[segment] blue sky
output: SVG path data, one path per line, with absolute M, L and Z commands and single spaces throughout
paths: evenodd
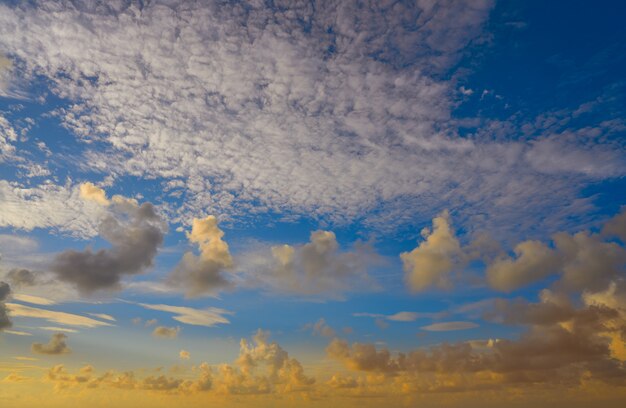
M 103 371 L 180 365 L 188 376 L 204 361 L 216 367 L 253 353 L 238 343 L 261 329 L 318 375 L 315 384 L 333 384 L 333 369 L 356 380 L 359 392 L 373 392 L 364 378 L 371 373 L 410 377 L 407 387 L 424 391 L 411 369 L 391 369 L 396 353 L 428 349 L 435 357 L 442 344 L 471 345 L 473 352 L 507 356 L 507 346 L 493 346 L 498 338 L 523 348 L 542 329 L 552 333 L 579 325 L 575 317 L 604 306 L 620 317 L 614 327 L 602 320 L 597 338 L 571 328 L 564 334 L 603 344 L 607 355 L 589 357 L 585 364 L 611 363 L 623 375 L 623 335 L 614 334 L 625 324 L 626 202 L 626 40 L 626 5 L 617 1 L 479 1 L 355 2 L 160 2 L 0 2 L 0 279 L 8 285 L 0 304 L 0 370 L 35 378 L 36 369 L 14 358 L 33 355 L 41 369 L 60 363 L 73 371 L 88 363 Z M 339 352 L 341 344 L 374 344 L 376 352 L 391 352 L 391 361 L 383 367 L 352 360 Z M 78 324 L 69 316 L 52 318 L 51 311 L 93 318 L 96 322 Z M 175 318 L 210 311 L 199 325 Z M 303 382 L 298 390 L 309 397 L 322 390 Z M 67 335 L 67 350 L 51 336 L 55 331 Z M 481 389 L 483 377 L 468 380 L 467 390 Z M 548 308 L 559 308 L 570 320 L 549 315 Z M 526 368 L 514 372 L 529 379 L 538 373 Z M 565 363 L 545 369 L 552 374 L 569 368 Z M 280 388 L 270 374 L 271 394 Z M 484 370 L 506 377 L 499 367 Z M 506 391 L 510 384 L 505 381 L 494 388 Z M 229 382 L 215 374 L 214 385 Z M 48 354 L 32 343 L 48 344 Z M 3 397 L 19 401 L 12 390 Z

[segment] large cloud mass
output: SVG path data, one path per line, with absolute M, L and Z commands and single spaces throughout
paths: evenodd
M 80 139 L 109 147 L 106 151 L 85 149 L 90 170 L 161 179 L 167 195 L 182 199 L 172 206 L 172 219 L 184 222 L 204 212 L 242 216 L 264 211 L 293 212 L 335 220 L 357 220 L 393 229 L 410 217 L 442 206 L 463 207 L 464 216 L 507 218 L 558 205 L 578 192 L 576 180 L 618 176 L 626 171 L 614 138 L 593 147 L 591 157 L 585 132 L 564 132 L 567 121 L 544 136 L 541 126 L 525 127 L 524 135 L 535 132 L 543 137 L 534 144 L 496 139 L 492 135 L 517 125 L 499 123 L 470 137 L 461 137 L 450 114 L 456 103 L 455 81 L 444 81 L 441 75 L 457 60 L 466 46 L 480 35 L 494 3 L 490 0 L 393 3 L 338 1 L 298 2 L 264 4 L 181 1 L 123 2 L 112 5 L 88 2 L 42 2 L 0 6 L 0 48 L 18 64 L 25 79 L 47 78 L 53 93 L 74 103 L 56 111 L 65 126 L 73 130 Z M 567 166 L 554 170 L 549 165 L 563 138 L 572 157 L 585 156 L 585 173 Z M 0 215 L 0 224 L 29 226 L 34 222 L 14 214 L 10 218 Z M 606 123 L 596 131 L 606 135 L 620 127 Z M 8 189 L 6 194 L 18 204 L 25 200 Z M 61 220 L 41 220 L 56 226 L 64 225 Z
M 163 242 L 164 227 L 152 204 L 148 203 L 138 204 L 133 200 L 117 196 L 113 199 L 113 210 L 101 222 L 99 232 L 101 237 L 111 243 L 111 248 L 94 251 L 87 249 L 83 251 L 67 250 L 56 255 L 50 268 L 61 280 L 75 285 L 82 294 L 90 294 L 98 290 L 106 290 L 119 289 L 121 278 L 126 275 L 132 275 L 140 273 L 150 267 L 159 247 Z

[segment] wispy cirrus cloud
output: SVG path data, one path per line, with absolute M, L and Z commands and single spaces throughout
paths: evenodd
M 103 326 L 111 326 L 111 324 L 80 315 L 27 306 L 15 303 L 7 303 L 6 305 L 12 317 L 22 317 L 44 319 L 50 322 L 65 325 L 91 328 Z
M 139 303 L 138 305 L 147 309 L 160 311 L 174 314 L 173 319 L 182 323 L 201 326 L 210 327 L 219 324 L 227 324 L 231 322 L 224 316 L 234 313 L 224 309 L 211 307 L 204 309 L 196 309 L 189 307 L 160 304 L 149 304 Z

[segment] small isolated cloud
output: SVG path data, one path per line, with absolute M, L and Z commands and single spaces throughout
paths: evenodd
M 90 315 L 98 318 L 104 320 L 112 321 L 114 322 L 117 320 L 112 316 L 107 314 L 99 313 L 87 313 Z
M 153 330 L 152 335 L 156 337 L 168 338 L 172 339 L 177 337 L 180 331 L 180 327 L 174 327 L 158 326 Z
M 61 327 L 53 326 L 41 326 L 43 327 L 39 327 L 39 329 L 48 331 L 59 332 L 74 333 L 78 333 L 78 330 L 74 329 Z
M 447 322 L 435 323 L 430 325 L 422 326 L 421 329 L 428 331 L 449 331 L 464 330 L 471 329 L 479 327 L 479 325 L 475 323 L 471 322 L 461 321 L 454 321 L 452 322 Z
M 410 252 L 401 253 L 400 257 L 404 266 L 406 280 L 410 289 L 415 292 L 422 291 L 432 286 L 447 288 L 451 286 L 450 275 L 462 258 L 462 253 L 460 245 L 451 227 L 449 213 L 445 211 L 433 219 L 433 231 L 425 227 L 421 233 L 425 240 Z
M 4 329 L 3 332 L 9 334 L 20 336 L 32 336 L 32 333 L 21 331 L 12 330 Z
M 334 337 L 336 334 L 335 330 L 327 324 L 324 318 L 320 318 L 316 323 L 310 325 L 310 323 L 305 326 L 306 329 L 311 329 L 313 334 L 322 336 L 327 337 Z
M 82 294 L 89 295 L 98 290 L 114 290 L 120 288 L 120 281 L 123 276 L 139 274 L 152 265 L 153 259 L 156 255 L 158 247 L 162 244 L 164 225 L 150 202 L 139 205 L 136 201 L 118 196 L 114 196 L 112 203 L 111 210 L 100 224 L 99 235 L 111 244 L 111 249 L 101 249 L 95 252 L 88 248 L 83 251 L 68 250 L 56 255 L 52 264 L 51 268 L 60 280 L 73 284 Z
M 180 350 L 179 355 L 180 359 L 187 360 L 191 359 L 190 358 L 190 352 L 186 350 Z
M 386 320 L 398 322 L 412 322 L 418 319 L 427 318 L 432 319 L 439 318 L 445 316 L 448 312 L 416 312 L 403 311 L 388 315 L 377 313 L 354 313 L 353 316 L 358 317 L 369 317 L 382 320 Z
M 56 355 L 66 354 L 71 352 L 70 348 L 67 346 L 66 341 L 68 337 L 62 333 L 54 333 L 47 344 L 37 343 L 33 343 L 31 347 L 32 351 L 39 354 Z
M 198 245 L 201 254 L 197 256 L 190 252 L 186 252 L 180 262 L 166 280 L 170 285 L 182 289 L 188 297 L 195 297 L 214 294 L 220 290 L 232 286 L 224 272 L 233 267 L 233 260 L 227 243 L 223 240 L 224 232 L 218 227 L 216 217 L 210 216 L 203 219 L 193 219 L 191 233 L 186 233 L 190 242 Z
M 14 303 L 7 303 L 7 305 L 10 315 L 14 317 L 23 317 L 44 319 L 50 322 L 64 325 L 84 327 L 92 328 L 102 326 L 111 326 L 111 324 L 80 315 L 32 307 Z
M 232 314 L 232 312 L 223 309 L 210 307 L 205 309 L 196 309 L 188 307 L 166 305 L 162 304 L 144 304 L 140 303 L 139 305 L 147 309 L 161 311 L 175 314 L 172 318 L 177 321 L 187 324 L 200 326 L 211 327 L 217 324 L 226 324 L 230 323 L 228 319 L 223 316 Z

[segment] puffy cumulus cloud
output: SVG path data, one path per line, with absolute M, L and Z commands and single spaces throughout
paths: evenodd
M 622 213 L 606 223 L 601 233 L 592 233 L 588 231 L 583 231 L 573 234 L 563 232 L 554 234 L 552 238 L 553 243 L 552 247 L 537 241 L 524 241 L 515 247 L 516 258 L 501 256 L 489 263 L 486 272 L 487 280 L 493 288 L 504 291 L 511 291 L 540 280 L 550 275 L 557 274 L 561 277 L 555 284 L 557 288 L 570 291 L 598 291 L 606 289 L 610 282 L 623 274 L 626 266 L 626 248 L 618 242 L 606 241 L 607 230 L 619 225 Z
M 222 365 L 218 367 L 218 373 L 215 378 L 214 384 L 216 391 L 228 394 L 252 394 L 281 393 L 304 390 L 312 386 L 315 380 L 305 375 L 304 370 L 300 362 L 294 358 L 289 357 L 288 353 L 277 343 L 268 341 L 269 333 L 259 330 L 253 337 L 251 342 L 245 339 L 241 339 L 239 356 L 233 365 Z
M 210 307 L 205 309 L 196 309 L 188 307 L 159 304 L 138 304 L 147 309 L 166 312 L 174 314 L 173 319 L 182 323 L 201 326 L 210 327 L 219 324 L 228 324 L 229 320 L 223 315 L 228 315 L 234 313 L 224 309 Z M 156 323 L 156 319 L 146 321 L 147 327 Z
M 54 333 L 47 344 L 37 343 L 32 343 L 31 349 L 34 353 L 52 355 L 57 355 L 66 354 L 71 352 L 70 348 L 66 345 L 67 335 L 63 333 Z
M 445 211 L 433 219 L 433 228 L 432 232 L 427 228 L 422 229 L 422 236 L 426 239 L 410 252 L 401 253 L 400 257 L 404 265 L 405 277 L 410 289 L 415 292 L 422 291 L 432 286 L 447 288 L 451 286 L 450 275 L 462 259 L 461 246 L 451 227 L 449 213 Z
M 180 262 L 168 277 L 167 281 L 171 286 L 182 288 L 188 297 L 195 297 L 208 294 L 214 294 L 221 289 L 229 288 L 232 284 L 224 273 L 228 269 L 232 268 L 233 260 L 227 243 L 222 238 L 225 234 L 218 226 L 216 217 L 210 216 L 203 219 L 193 219 L 191 233 L 187 234 L 189 241 L 198 245 L 201 254 L 197 256 L 190 252 L 186 252 Z
M 344 291 L 369 290 L 377 289 L 378 285 L 369 274 L 370 269 L 382 263 L 382 259 L 369 243 L 356 242 L 350 251 L 341 251 L 334 232 L 321 230 L 312 232 L 308 243 L 294 246 L 290 245 L 273 246 L 269 258 L 267 253 L 260 253 L 246 265 L 244 281 L 248 285 L 265 287 L 277 292 L 296 294 L 315 295 L 330 297 L 340 297 Z
M 122 372 L 110 371 L 97 375 L 94 367 L 86 366 L 79 370 L 77 374 L 69 374 L 63 365 L 54 366 L 48 371 L 47 380 L 53 382 L 57 388 L 82 387 L 87 388 L 106 387 L 130 390 L 147 390 L 170 393 L 185 394 L 200 392 L 212 392 L 223 395 L 264 394 L 282 394 L 309 390 L 314 384 L 314 379 L 305 375 L 304 370 L 299 361 L 292 357 L 277 343 L 268 341 L 268 333 L 259 330 L 250 341 L 241 339 L 239 357 L 231 364 L 221 364 L 213 368 L 204 363 L 194 367 L 182 377 L 171 377 L 163 375 L 142 377 L 132 371 Z M 188 357 L 188 352 L 181 350 L 181 358 Z
M 103 210 L 101 206 L 91 204 L 80 197 L 79 189 L 69 181 L 63 185 L 59 185 L 49 182 L 34 186 L 25 186 L 16 182 L 10 182 L 6 180 L 0 180 L 0 199 L 3 203 L 0 215 L 0 227 L 8 227 L 30 231 L 36 228 L 48 228 L 66 234 L 81 238 L 90 238 L 98 234 L 98 225 L 103 215 Z
M 156 337 L 168 338 L 172 339 L 177 337 L 180 331 L 180 327 L 174 327 L 158 326 L 153 330 L 152 335 Z
M 111 324 L 84 316 L 70 313 L 55 311 L 27 306 L 14 303 L 7 303 L 6 305 L 9 311 L 9 314 L 14 317 L 22 317 L 44 319 L 50 322 L 72 326 L 92 328 L 102 326 L 111 326 Z
M 553 250 L 542 243 L 537 241 L 526 241 L 517 245 L 514 250 L 517 258 L 503 257 L 499 258 L 489 265 L 486 271 L 487 280 L 492 287 L 498 290 L 505 291 L 510 291 L 526 285 L 546 277 L 551 274 L 555 273 L 559 269 L 561 262 L 559 255 Z
M 5 282 L 0 282 L 0 330 L 8 328 L 12 326 L 12 323 L 7 312 L 7 307 L 5 303 L 9 296 L 11 292 L 10 286 Z
M 179 354 L 179 358 L 183 360 L 189 360 L 191 356 L 190 352 L 186 350 L 180 350 Z
M 559 284 L 568 289 L 581 291 L 586 289 L 594 291 L 605 289 L 612 279 L 626 271 L 626 249 L 614 242 L 602 242 L 599 235 L 586 232 L 580 232 L 573 235 L 562 233 L 556 234 L 553 238 L 555 243 L 563 258 L 562 275 Z
M 162 243 L 165 226 L 152 204 L 148 203 L 139 204 L 134 200 L 124 198 L 120 196 L 114 196 L 111 211 L 103 219 L 99 228 L 99 235 L 111 244 L 110 248 L 93 251 L 89 248 L 83 251 L 67 250 L 56 255 L 51 265 L 51 269 L 60 280 L 72 284 L 83 294 L 89 295 L 98 290 L 114 290 L 120 288 L 120 282 L 123 276 L 139 274 L 152 265 L 153 259 L 156 255 L 159 247 Z
M 47 78 L 53 92 L 73 104 L 59 111 L 62 120 L 80 139 L 109 144 L 106 153 L 87 144 L 86 160 L 92 168 L 106 172 L 163 179 L 164 186 L 185 187 L 185 201 L 175 211 L 176 220 L 187 220 L 204 210 L 241 216 L 267 210 L 305 214 L 339 221 L 360 219 L 381 226 L 396 226 L 426 208 L 441 208 L 444 202 L 466 203 L 466 214 L 531 214 L 578 195 L 570 174 L 584 179 L 619 174 L 620 170 L 580 173 L 571 167 L 560 173 L 547 175 L 528 165 L 526 144 L 494 137 L 492 128 L 474 138 L 460 137 L 450 117 L 458 87 L 455 81 L 443 81 L 440 70 L 451 65 L 470 41 L 480 35 L 494 1 L 446 1 L 363 5 L 355 1 L 325 1 L 271 7 L 263 3 L 177 2 L 126 3 L 120 8 L 95 6 L 90 3 L 44 2 L 1 6 L 1 47 L 21 64 L 25 78 Z M 597 166 L 601 161 L 592 154 L 590 160 Z
M 103 189 L 96 186 L 90 182 L 85 182 L 79 186 L 80 197 L 85 200 L 92 201 L 104 206 L 108 206 L 110 203 L 106 196 L 106 193 Z

